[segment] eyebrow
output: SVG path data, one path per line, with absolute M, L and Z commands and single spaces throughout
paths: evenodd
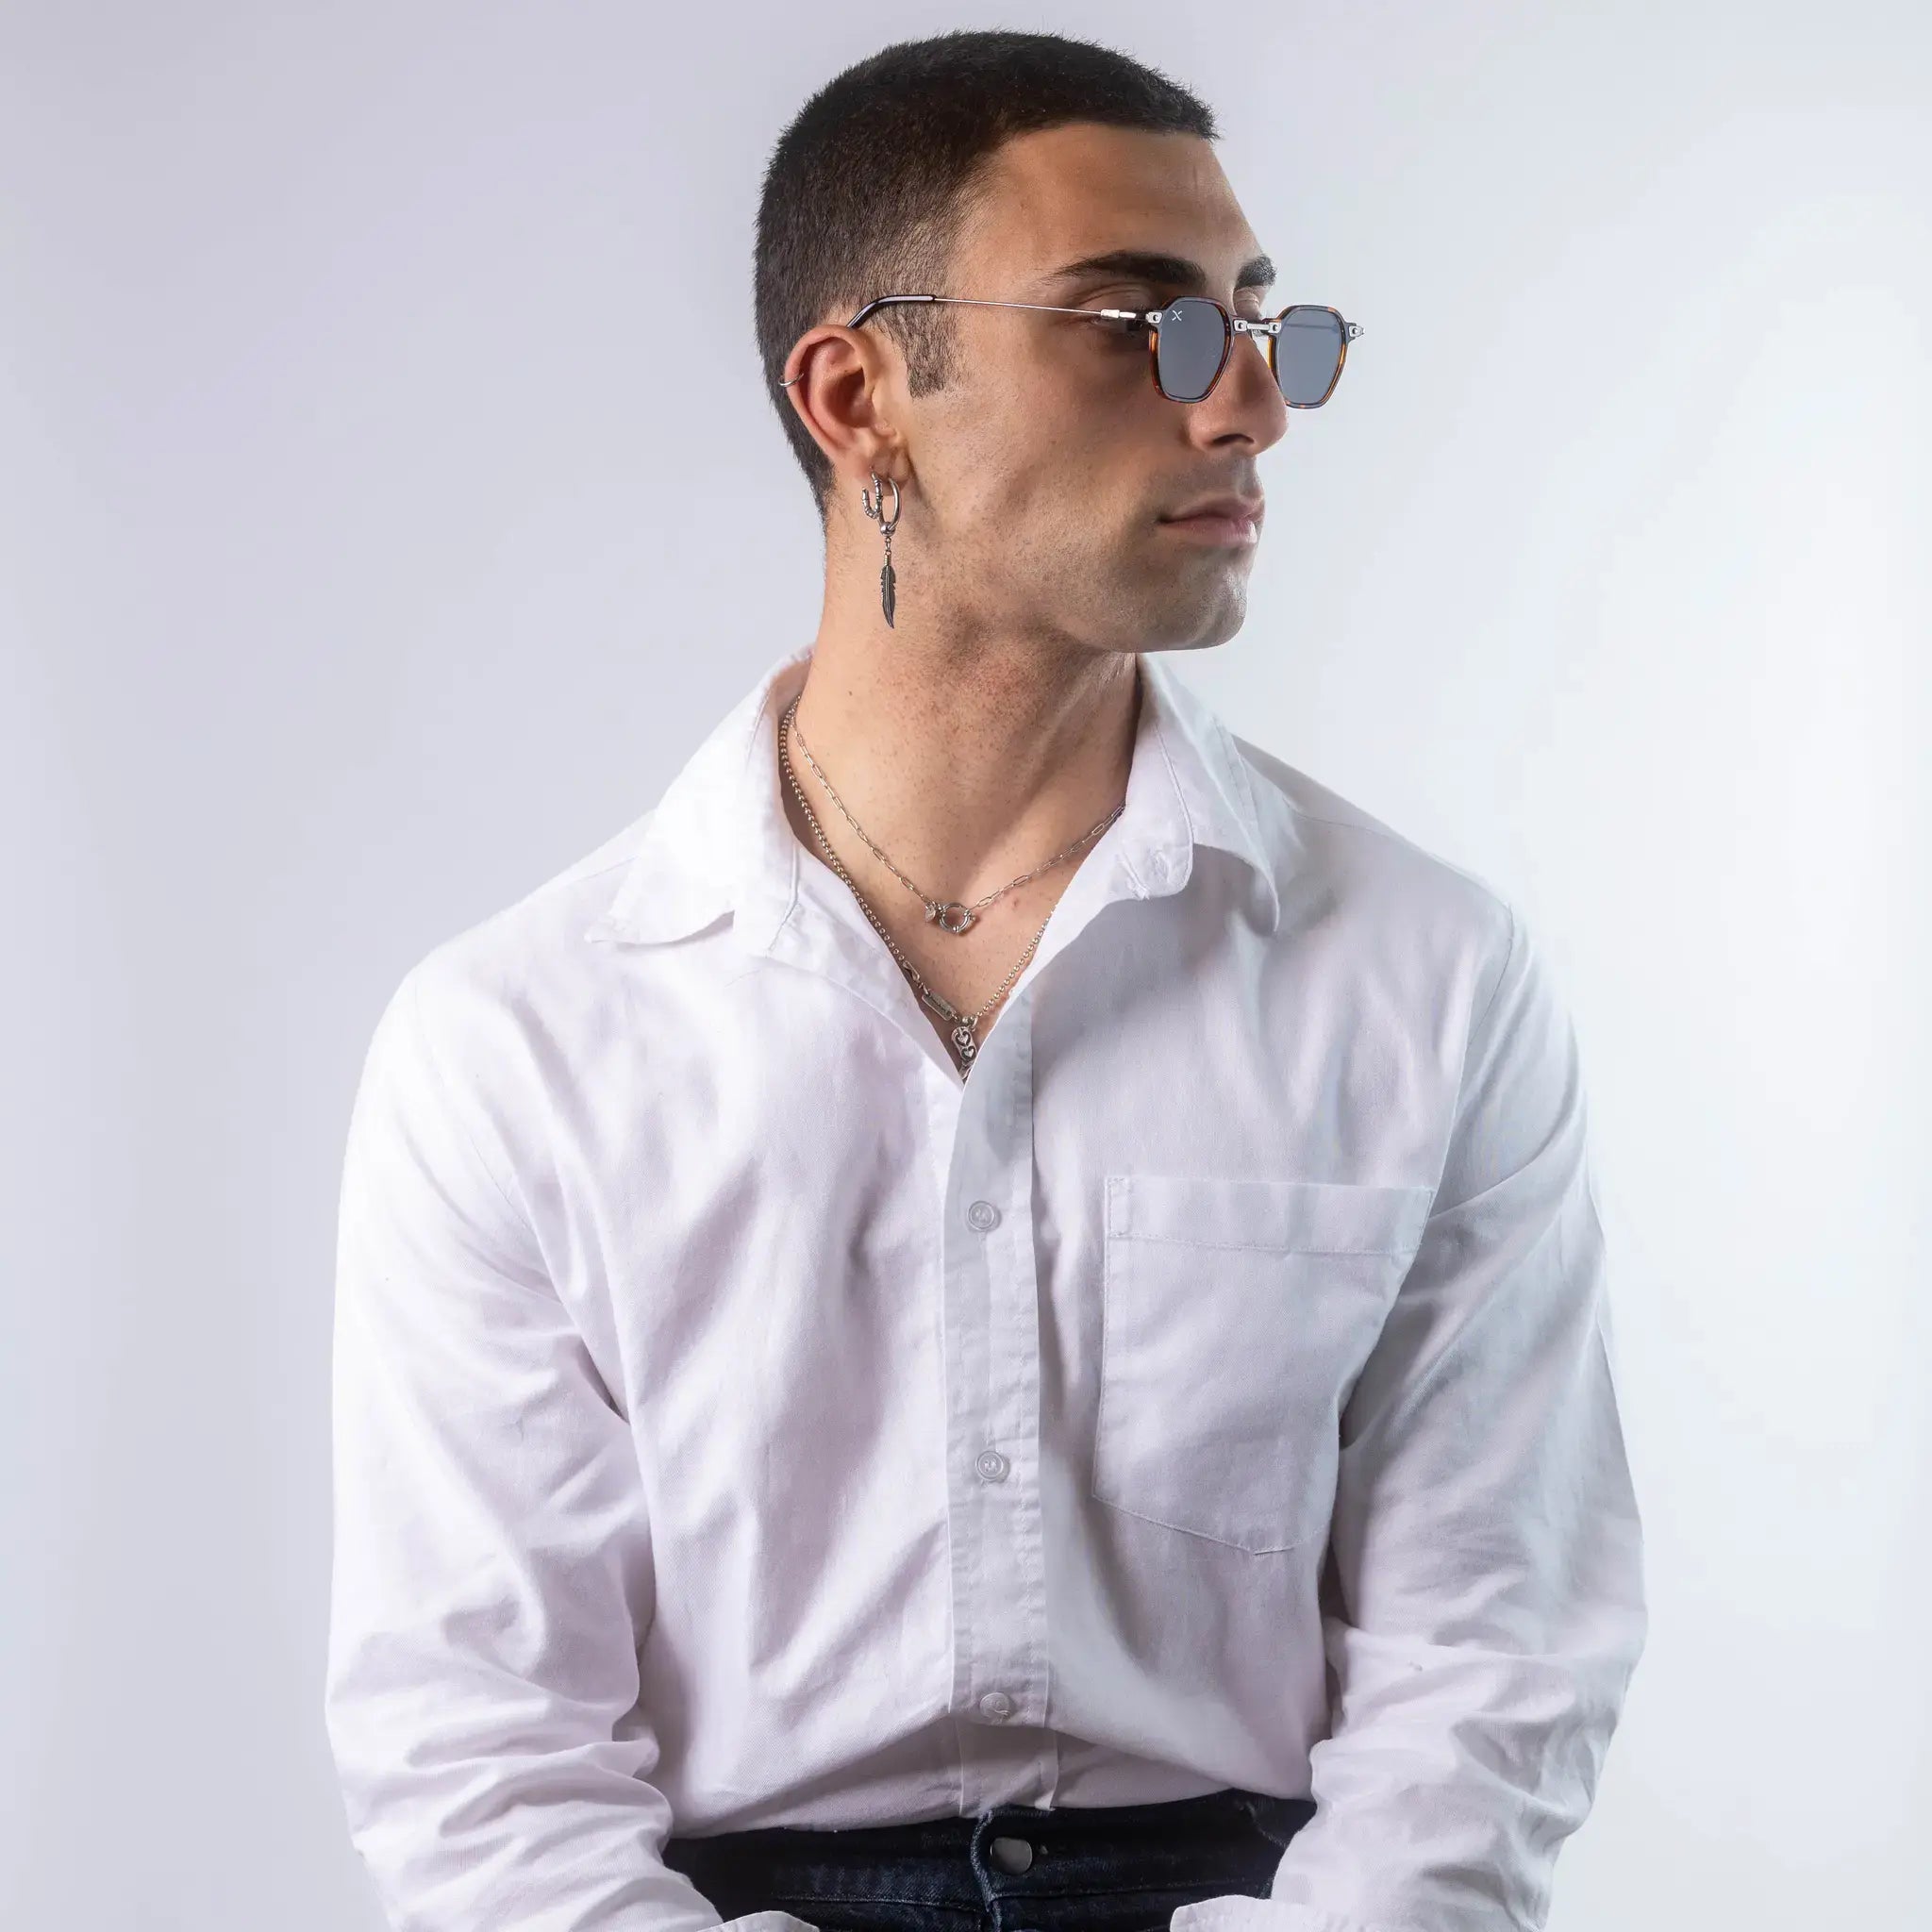
M 1201 293 L 1209 292 L 1208 276 L 1202 265 L 1186 258 L 1161 252 L 1126 248 L 1088 255 L 1064 264 L 1043 278 L 1049 287 L 1090 280 L 1103 275 Z M 1236 290 L 1268 290 L 1275 279 L 1274 264 L 1266 254 L 1256 256 L 1241 267 L 1236 281 Z

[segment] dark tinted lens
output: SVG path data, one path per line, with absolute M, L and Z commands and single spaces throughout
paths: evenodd
M 1174 401 L 1198 401 L 1207 395 L 1222 359 L 1227 335 L 1221 311 L 1212 302 L 1201 297 L 1182 297 L 1160 311 L 1158 335 L 1157 377 L 1163 391 Z
M 1297 306 L 1287 310 L 1275 344 L 1275 363 L 1278 385 L 1286 401 L 1307 408 L 1320 402 L 1333 382 L 1342 352 L 1342 325 L 1329 308 L 1312 306 Z

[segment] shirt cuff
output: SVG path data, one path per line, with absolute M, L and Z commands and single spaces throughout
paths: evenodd
M 1405 1922 L 1399 1924 L 1381 1921 L 1372 1924 L 1299 1903 L 1235 1894 L 1194 1902 L 1175 1908 L 1169 1921 L 1169 1932 L 1428 1932 L 1426 1928 Z

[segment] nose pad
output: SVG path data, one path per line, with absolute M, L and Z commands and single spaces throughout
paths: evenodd
M 1275 373 L 1273 359 L 1274 348 L 1278 342 L 1278 336 L 1266 329 L 1255 331 L 1241 331 L 1262 359 L 1266 389 L 1280 407 L 1285 417 L 1289 412 L 1288 399 L 1282 394 L 1279 379 Z

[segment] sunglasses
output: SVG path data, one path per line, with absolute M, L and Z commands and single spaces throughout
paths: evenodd
M 1348 342 L 1364 333 L 1359 324 L 1346 321 L 1335 308 L 1296 303 L 1271 318 L 1239 317 L 1214 297 L 1185 296 L 1161 308 L 1147 310 L 1074 308 L 926 294 L 895 294 L 870 300 L 845 325 L 855 328 L 879 308 L 901 303 L 956 303 L 1081 316 L 1147 330 L 1152 378 L 1161 394 L 1177 403 L 1198 403 L 1210 394 L 1227 365 L 1237 334 L 1259 338 L 1277 386 L 1288 407 L 1311 409 L 1325 404 L 1341 376 Z M 800 379 L 796 375 L 780 380 L 784 388 Z

